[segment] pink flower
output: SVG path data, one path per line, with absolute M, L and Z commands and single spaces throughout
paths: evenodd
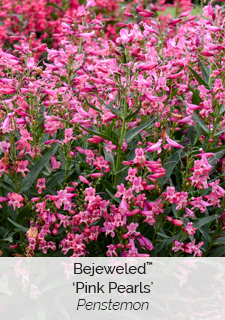
M 27 172 L 31 171 L 25 167 L 29 164 L 29 161 L 27 160 L 24 161 L 20 161 L 17 168 L 16 172 L 18 173 L 21 172 L 23 177 L 27 177 L 26 176 L 24 172 L 26 171 Z
M 194 212 L 189 209 L 190 208 L 185 207 L 186 215 L 185 213 L 184 217 L 189 217 L 193 219 L 195 217 Z
M 54 171 L 55 169 L 59 169 L 61 165 L 61 162 L 60 161 L 56 161 L 56 159 L 54 155 L 51 157 L 51 167 L 52 165 L 51 171 Z
M 202 197 L 195 198 L 195 197 L 191 199 L 193 200 L 188 203 L 193 206 L 192 207 L 191 210 L 192 208 L 192 210 L 196 208 L 197 209 L 199 209 L 201 213 L 204 213 L 206 210 L 208 205 L 209 207 L 210 205 L 210 204 L 202 200 Z
M 140 244 L 142 246 L 146 247 L 146 249 L 150 251 L 154 249 L 154 248 L 151 242 L 146 238 L 142 235 L 140 233 L 139 237 L 136 238 L 137 240 Z
M 127 151 L 127 143 L 125 139 L 124 138 L 122 145 L 122 150 L 123 152 Z
M 112 237 L 116 236 L 115 235 L 114 229 L 117 227 L 112 223 L 110 222 L 105 221 L 107 222 L 103 222 L 105 223 L 103 224 L 106 229 L 106 237 L 109 233 L 111 236 Z
M 2 202 L 6 202 L 10 200 L 10 199 L 6 197 L 0 196 L 0 203 Z M 0 204 L 0 208 L 2 208 L 2 205 Z
M 172 249 L 175 253 L 176 252 L 180 250 L 184 251 L 183 247 L 184 245 L 184 243 L 181 243 L 175 239 L 174 241 L 175 245 L 176 246 L 172 247 Z
M 21 140 L 27 141 L 28 143 L 28 140 L 33 141 L 33 139 L 30 134 L 26 129 L 21 129 L 20 132 L 21 136 Z
M 120 184 L 122 185 L 117 185 L 117 190 L 118 188 L 117 194 L 116 192 L 115 197 L 119 198 L 123 195 L 125 194 L 126 188 L 125 189 L 124 184 Z
M 129 225 L 125 227 L 129 230 L 128 231 L 127 233 L 122 235 L 123 238 L 126 239 L 129 237 L 134 236 L 138 236 L 139 234 L 140 233 L 136 231 L 136 227 L 137 228 L 139 224 L 137 223 L 133 223 L 133 222 Z
M 109 152 L 114 155 L 114 152 L 113 154 L 112 150 L 117 149 L 119 148 L 111 143 L 113 142 L 111 141 L 106 141 L 108 140 L 105 141 L 106 145 L 104 148 L 109 156 Z
M 89 174 L 90 177 L 95 178 L 101 177 L 104 175 L 101 173 L 92 173 L 94 174 Z
M 8 193 L 7 195 L 9 199 L 8 206 L 13 205 L 14 210 L 16 210 L 16 207 L 19 208 L 25 205 L 22 203 L 21 202 L 25 200 L 20 194 L 14 192 L 12 193 Z
M 90 183 L 87 179 L 80 175 L 79 174 L 79 178 L 81 181 L 82 182 L 86 184 L 90 185 Z
M 127 29 L 123 28 L 120 30 L 120 38 L 123 44 L 126 44 L 124 43 L 128 42 L 129 38 L 129 33 Z
M 183 225 L 183 222 L 182 221 L 177 219 L 173 219 L 171 222 L 176 226 L 180 226 L 179 227 Z
M 95 1 L 91 0 L 87 0 L 86 8 L 88 8 L 96 6 L 96 5 Z
M 168 143 L 171 147 L 180 148 L 185 148 L 176 142 L 170 139 L 168 135 L 166 133 L 166 139 Z
M 86 163 L 88 163 L 89 165 L 93 165 L 92 164 L 95 159 L 95 155 L 92 150 L 90 150 L 86 149 L 84 153 L 85 153 L 86 157 Z
M 38 194 L 41 194 L 43 190 L 42 189 L 46 190 L 46 186 L 45 185 L 46 181 L 45 178 L 41 178 L 37 180 L 37 183 L 36 188 L 38 188 Z
M 34 59 L 32 56 L 31 58 L 27 58 L 27 65 L 28 69 L 32 69 L 34 66 Z
M 137 173 L 138 173 L 138 169 L 137 168 L 131 169 L 133 168 L 129 168 L 128 171 L 128 175 L 125 179 L 131 182 L 133 182 L 134 178 L 135 178 Z
M 30 293 L 30 297 L 32 300 L 36 300 L 38 297 L 38 295 L 41 295 L 39 290 L 37 286 L 33 285 L 31 285 L 30 290 L 31 290 Z
M 4 141 L 0 142 L 0 149 L 2 149 L 3 153 L 8 153 L 10 149 L 10 143 L 5 142 L 7 141 Z
M 72 137 L 73 133 L 73 129 L 71 128 L 69 129 L 65 129 L 65 138 L 63 142 L 64 143 L 69 143 L 71 139 L 77 139 Z
M 108 250 L 107 249 L 106 255 L 109 257 L 113 257 L 113 255 L 117 257 L 118 255 L 116 252 L 117 246 L 112 244 L 111 244 L 107 246 Z
M 142 185 L 142 178 L 140 177 L 134 177 L 133 181 L 132 182 L 132 188 L 135 192 L 139 193 L 140 191 L 144 190 L 144 189 Z
M 198 228 L 193 228 L 193 223 L 192 222 L 188 222 L 187 226 L 184 228 L 183 227 L 183 231 L 187 232 L 189 235 L 194 235 L 197 229 Z
M 153 144 L 149 147 L 146 148 L 147 153 L 148 152 L 152 152 L 157 151 L 157 154 L 160 154 L 162 149 L 160 147 L 162 143 L 162 139 L 160 139 L 157 143 Z
M 96 159 L 93 164 L 93 166 L 95 166 L 97 170 L 101 170 L 102 172 L 102 169 L 105 169 L 105 173 L 110 171 L 111 170 L 109 166 L 110 162 L 111 163 L 110 161 L 106 161 L 103 157 L 104 156 L 99 156 L 101 157 L 96 157 Z
M 203 252 L 199 249 L 204 243 L 205 242 L 201 242 L 197 245 L 195 245 L 195 243 L 196 239 L 195 239 L 190 243 L 186 244 L 184 247 L 184 252 L 191 254 L 192 254 L 193 252 L 195 257 L 196 255 L 200 257 L 201 257 L 202 253 Z
M 134 160 L 132 161 L 137 164 L 142 164 L 140 163 L 144 164 L 146 160 L 145 158 L 144 151 L 142 148 L 139 148 L 135 149 L 135 152 L 136 156 Z
M 97 144 L 105 141 L 104 140 L 104 139 L 98 136 L 95 136 L 95 135 L 91 138 L 90 138 L 86 140 L 90 143 Z

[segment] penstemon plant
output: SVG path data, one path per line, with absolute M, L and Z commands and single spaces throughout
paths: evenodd
M 58 33 L 40 36 L 37 43 L 29 28 L 9 38 L 14 52 L 0 50 L 0 108 L 1 157 L 0 162 L 0 252 L 2 256 L 120 256 L 124 257 L 187 256 L 223 256 L 225 252 L 225 191 L 224 187 L 225 165 L 225 119 L 224 32 L 225 12 L 222 6 L 213 7 L 211 2 L 203 7 L 201 16 L 192 16 L 191 1 L 175 1 L 176 15 L 174 19 L 169 15 L 162 16 L 160 12 L 165 9 L 165 1 L 148 5 L 143 1 L 129 3 L 117 13 L 117 22 L 112 8 L 118 8 L 118 1 L 110 1 L 110 6 L 106 9 L 101 1 L 89 0 L 84 4 L 72 2 L 60 7 L 57 1 L 45 5 L 45 19 L 54 19 L 52 7 L 61 12 L 57 20 Z

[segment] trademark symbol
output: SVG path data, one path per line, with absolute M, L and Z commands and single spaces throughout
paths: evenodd
M 147 262 L 147 265 L 153 265 L 153 262 Z

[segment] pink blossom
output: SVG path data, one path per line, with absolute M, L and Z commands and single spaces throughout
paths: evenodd
M 37 182 L 36 188 L 38 188 L 38 194 L 41 194 L 43 190 L 46 190 L 46 184 L 45 186 L 46 181 L 45 178 L 40 178 L 42 179 L 38 179 Z
M 183 231 L 187 232 L 189 235 L 194 235 L 197 229 L 198 228 L 193 228 L 193 223 L 192 222 L 188 222 L 186 227 L 182 229 L 184 230 Z
M 175 252 L 176 252 L 180 250 L 184 251 L 183 247 L 184 245 L 184 243 L 181 243 L 175 239 L 174 242 L 175 246 L 171 249 Z
M 180 148 L 185 148 L 176 142 L 170 139 L 168 135 L 166 133 L 166 139 L 168 143 L 171 147 Z
M 7 197 L 9 198 L 8 205 L 8 206 L 13 205 L 14 210 L 16 210 L 16 208 L 20 208 L 20 207 L 24 206 L 24 204 L 20 202 L 23 202 L 25 199 L 19 194 L 14 192 L 12 193 L 8 193 Z

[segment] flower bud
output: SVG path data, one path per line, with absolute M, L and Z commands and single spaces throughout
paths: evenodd
M 183 224 L 183 222 L 182 221 L 177 219 L 173 219 L 171 222 L 176 226 L 182 226 Z

